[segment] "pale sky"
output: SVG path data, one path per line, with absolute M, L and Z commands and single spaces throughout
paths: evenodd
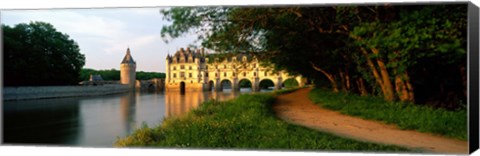
M 86 63 L 84 68 L 103 69 L 118 69 L 128 47 L 130 47 L 131 53 L 134 59 L 137 63 L 137 71 L 146 71 L 165 72 L 165 60 L 167 53 L 171 54 L 181 47 L 186 47 L 194 41 L 196 37 L 193 33 L 182 38 L 175 39 L 167 44 L 161 38 L 160 33 L 162 26 L 168 24 L 159 12 L 160 8 L 110 8 L 108 9 L 55 9 L 33 10 L 3 10 L 1 16 L 1 22 L 12 27 L 19 23 L 28 23 L 31 21 L 41 21 L 50 23 L 59 31 L 69 35 L 71 39 L 75 40 L 80 48 L 80 53 L 84 54 L 86 58 Z

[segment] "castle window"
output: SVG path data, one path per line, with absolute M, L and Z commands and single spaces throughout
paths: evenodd
M 215 73 L 215 77 L 218 77 L 218 75 L 219 74 Z
M 227 68 L 225 64 L 224 67 L 225 70 Z
M 173 66 L 173 70 L 176 70 L 176 68 L 177 67 Z
M 264 76 L 265 76 L 269 75 L 267 73 L 267 71 L 265 71 Z
M 256 64 L 253 64 L 253 68 L 256 68 Z
M 185 76 L 184 72 L 180 72 L 180 78 L 184 78 Z
M 181 64 L 180 69 L 184 69 L 184 65 L 182 65 Z
M 235 76 L 235 73 L 232 73 L 232 76 Z
M 191 78 L 192 77 L 192 73 L 189 73 L 189 77 Z
M 224 77 L 228 76 L 227 75 L 227 72 L 224 72 Z
M 246 77 L 246 72 L 243 72 L 243 76 Z
M 205 77 L 208 77 L 208 73 L 205 73 Z
M 253 76 L 256 76 L 256 72 L 252 73 L 255 75 Z
M 189 66 L 189 70 L 192 70 L 192 68 L 193 67 Z
M 173 76 L 173 78 L 176 78 L 176 73 L 174 73 Z

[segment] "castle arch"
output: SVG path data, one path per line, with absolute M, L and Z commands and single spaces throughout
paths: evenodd
M 224 79 L 220 81 L 220 90 L 228 89 L 232 89 L 233 85 L 232 81 L 228 79 Z
M 250 80 L 246 78 L 242 78 L 244 79 L 240 79 L 238 82 L 238 90 L 240 91 L 245 90 L 252 91 L 253 89 L 253 81 Z
M 181 83 L 180 81 L 180 92 L 184 93 L 186 88 L 186 84 L 183 80 Z
M 263 78 L 265 79 L 261 79 L 259 82 L 259 88 L 262 89 L 269 89 L 267 90 L 274 89 L 276 87 L 275 83 L 276 82 L 268 78 Z

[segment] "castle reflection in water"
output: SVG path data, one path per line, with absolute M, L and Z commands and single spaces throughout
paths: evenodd
M 173 116 L 177 116 L 190 111 L 192 109 L 197 107 L 203 102 L 212 99 L 222 101 L 230 99 L 232 99 L 237 96 L 247 92 L 230 92 L 226 91 L 222 92 L 202 92 L 198 91 L 186 92 L 178 95 L 178 91 L 175 91 L 175 93 L 169 94 L 171 92 L 165 92 L 165 102 L 166 106 L 165 107 L 166 112 L 165 115 L 167 117 Z

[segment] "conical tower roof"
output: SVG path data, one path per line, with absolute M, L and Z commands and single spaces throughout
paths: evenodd
M 131 64 L 136 64 L 134 60 L 133 59 L 133 58 L 130 53 L 130 49 L 128 47 L 127 50 L 125 57 L 124 57 L 122 62 L 120 63 L 122 64 L 126 63 Z

